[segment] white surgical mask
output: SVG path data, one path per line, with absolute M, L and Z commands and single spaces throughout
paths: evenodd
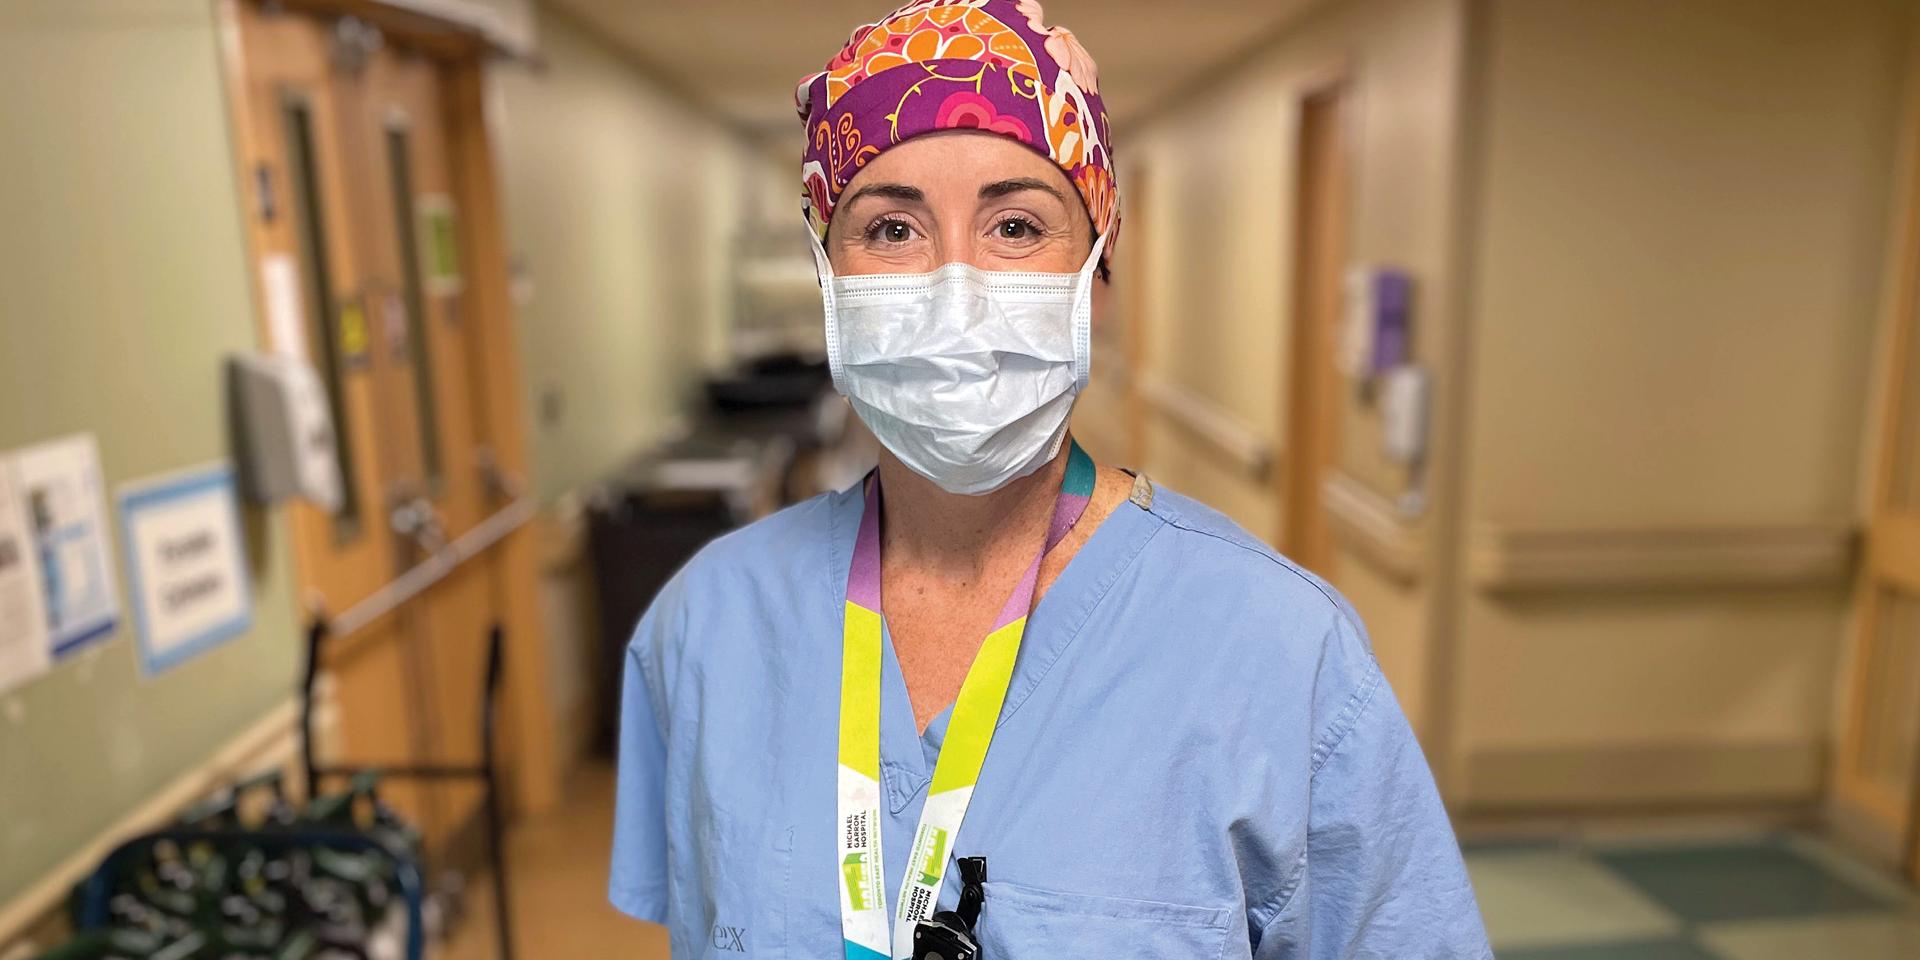
M 950 493 L 983 495 L 1040 469 L 1060 451 L 1074 399 L 1089 381 L 1092 278 L 1106 240 L 1102 235 L 1078 273 L 985 271 L 957 261 L 926 274 L 889 274 L 836 277 L 817 237 L 813 246 L 823 290 L 828 356 L 834 384 L 881 443 L 908 467 Z

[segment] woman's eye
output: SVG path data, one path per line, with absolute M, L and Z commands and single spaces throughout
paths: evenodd
M 1010 218 L 1000 222 L 996 229 L 996 234 L 1000 239 L 1011 240 L 1023 240 L 1032 237 L 1037 231 L 1031 222 L 1017 218 Z
M 869 236 L 874 239 L 885 243 L 896 244 L 904 243 L 913 238 L 913 228 L 908 224 L 901 221 L 883 221 L 874 225 L 869 231 Z

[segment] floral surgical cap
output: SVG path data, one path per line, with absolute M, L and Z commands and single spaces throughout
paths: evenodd
M 1109 249 L 1118 221 L 1118 201 L 1107 119 L 1093 60 L 1069 30 L 1045 25 L 1039 0 L 917 0 L 856 31 L 825 71 L 806 78 L 796 90 L 796 104 L 807 130 L 802 172 L 805 211 L 812 228 L 823 238 L 843 190 L 864 165 L 883 151 L 923 133 L 975 128 L 1008 136 L 1047 156 L 1063 170 L 1081 194 L 1096 232 L 1109 234 Z

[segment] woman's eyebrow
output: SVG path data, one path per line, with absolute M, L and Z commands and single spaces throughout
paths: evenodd
M 1039 190 L 1050 194 L 1064 203 L 1066 199 L 1059 190 L 1044 181 L 1032 178 L 1013 178 L 983 185 L 979 191 L 979 198 L 983 200 L 998 199 L 1016 193 L 1031 190 Z
M 848 205 L 869 196 L 890 198 L 895 200 L 913 203 L 925 203 L 924 191 L 909 185 L 897 183 L 877 183 L 864 186 L 842 202 Z

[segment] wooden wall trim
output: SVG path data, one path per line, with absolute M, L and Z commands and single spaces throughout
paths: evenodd
M 1486 592 L 1536 592 L 1687 587 L 1843 585 L 1851 578 L 1857 553 L 1858 528 L 1848 522 L 1808 522 L 1739 526 L 1564 529 L 1504 527 L 1482 527 L 1470 536 L 1467 565 L 1471 583 Z
M 290 699 L 277 704 L 204 761 L 187 770 L 142 802 L 139 806 L 77 850 L 11 901 L 0 904 L 0 953 L 15 939 L 28 933 L 64 906 L 75 884 L 85 879 L 112 849 L 130 837 L 155 830 L 171 822 L 182 811 L 229 784 L 271 767 L 292 768 L 298 757 L 298 704 Z
M 1335 471 L 1322 482 L 1322 501 L 1336 543 L 1400 585 L 1411 586 L 1421 579 L 1425 571 L 1427 544 L 1425 536 L 1416 525 L 1408 522 L 1392 501 L 1346 473 Z
M 1819 804 L 1827 751 L 1825 742 L 1817 739 L 1747 742 L 1689 741 L 1667 744 L 1595 744 L 1473 750 L 1466 757 L 1467 774 L 1462 812 L 1473 814 L 1521 811 L 1601 811 L 1611 808 L 1650 809 L 1787 803 L 1810 810 Z

